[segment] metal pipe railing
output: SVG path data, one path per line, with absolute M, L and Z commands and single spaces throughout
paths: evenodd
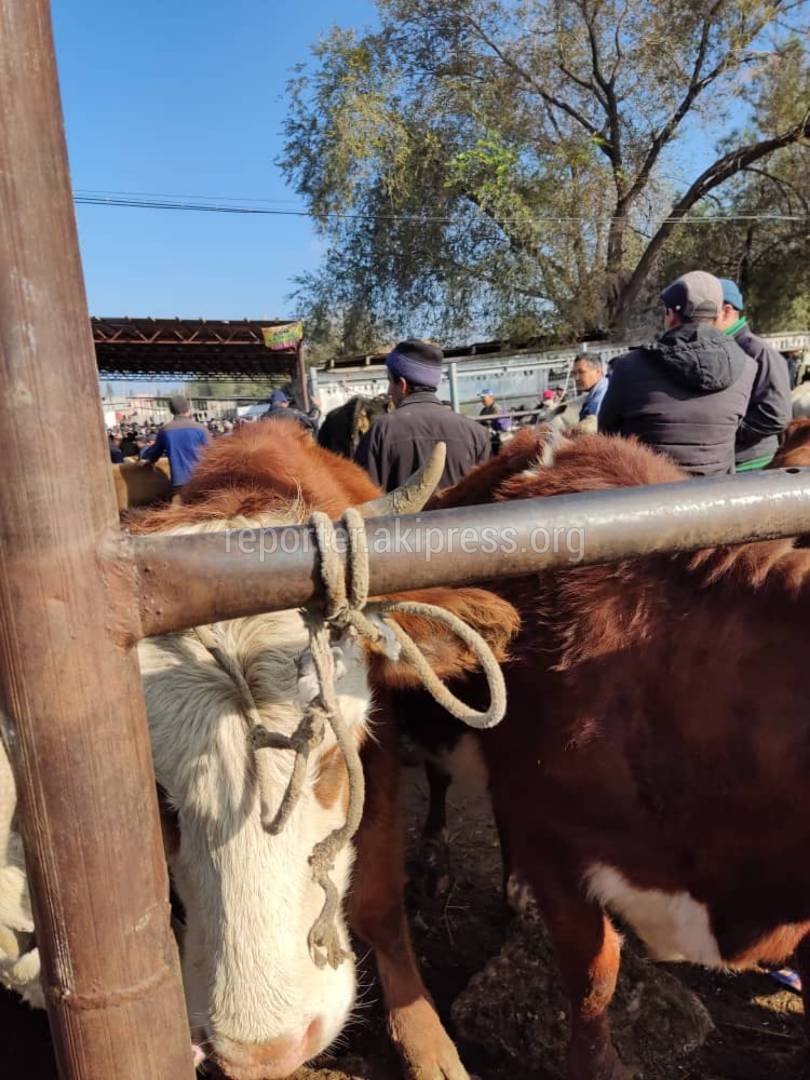
M 715 478 L 468 507 L 367 521 L 371 591 L 377 595 L 437 585 L 459 585 L 515 577 L 567 566 L 607 562 L 660 553 L 689 552 L 708 546 L 810 533 L 810 469 L 786 469 Z M 207 622 L 299 606 L 319 600 L 318 558 L 310 528 L 303 525 L 269 529 L 168 536 L 146 535 L 127 538 L 113 548 L 109 564 L 136 568 L 135 594 L 140 595 L 140 626 L 128 632 L 147 636 Z M 346 541 L 339 528 L 339 545 Z

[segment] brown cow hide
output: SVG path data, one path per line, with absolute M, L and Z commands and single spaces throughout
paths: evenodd
M 171 495 L 171 487 L 169 463 L 166 459 L 161 459 L 153 466 L 144 466 L 131 459 L 127 459 L 123 463 L 111 465 L 116 498 L 119 512 L 168 500 Z

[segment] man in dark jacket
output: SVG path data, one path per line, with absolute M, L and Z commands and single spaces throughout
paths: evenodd
M 736 445 L 736 471 L 747 471 L 764 467 L 771 461 L 779 446 L 779 437 L 791 421 L 792 411 L 790 376 L 788 366 L 781 354 L 751 332 L 743 311 L 743 297 L 736 283 L 728 279 L 720 279 L 723 292 L 723 308 L 717 327 L 734 340 L 745 353 L 753 359 L 756 365 L 756 374 L 748 411 L 737 432 Z
M 108 438 L 109 450 L 112 464 L 118 464 L 123 463 L 124 459 L 123 453 L 121 449 L 120 438 L 109 431 Z
M 206 427 L 191 418 L 189 403 L 185 397 L 179 395 L 169 399 L 169 406 L 173 419 L 161 428 L 153 445 L 141 451 L 141 465 L 154 464 L 165 453 L 169 460 L 172 487 L 175 494 L 189 480 L 203 449 L 211 440 Z
M 512 420 L 497 403 L 492 390 L 487 388 L 479 392 L 479 397 L 482 402 L 482 407 L 478 416 L 492 418 L 481 421 L 481 426 L 485 427 L 489 432 L 491 451 L 492 455 L 498 453 L 502 446 L 502 434 L 510 430 L 512 426 Z
M 297 422 L 303 427 L 314 437 L 317 431 L 316 424 L 308 415 L 291 406 L 287 395 L 282 390 L 274 390 L 270 397 L 270 408 L 262 415 L 261 420 L 276 419 L 280 418 Z
M 427 461 L 434 446 L 441 441 L 447 444 L 446 464 L 439 486 L 443 488 L 457 482 L 476 464 L 487 459 L 490 452 L 489 436 L 483 426 L 457 413 L 441 403 L 436 394 L 442 376 L 443 354 L 438 347 L 422 341 L 405 341 L 398 344 L 386 359 L 389 379 L 389 394 L 396 410 L 379 417 L 358 449 L 356 460 L 366 468 L 372 479 L 386 491 L 393 490 L 402 484 Z
M 686 274 L 667 287 L 661 295 L 665 310 L 665 332 L 653 345 L 634 350 L 616 359 L 599 415 L 599 432 L 635 435 L 642 441 L 666 452 L 685 469 L 699 476 L 733 473 L 737 429 L 747 412 L 757 366 L 730 337 L 724 335 L 715 325 L 722 310 L 722 288 L 717 277 L 698 271 Z

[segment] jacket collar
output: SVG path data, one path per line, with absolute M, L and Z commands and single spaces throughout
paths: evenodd
M 443 405 L 435 392 L 427 391 L 418 391 L 407 396 L 399 405 L 398 409 L 402 408 L 410 404 L 429 403 L 439 405 Z

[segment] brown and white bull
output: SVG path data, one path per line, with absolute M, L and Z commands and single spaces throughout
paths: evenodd
M 315 844 L 345 821 L 348 774 L 331 735 L 311 754 L 302 796 L 283 832 L 273 837 L 262 826 L 253 755 L 236 684 L 191 631 L 147 640 L 139 648 L 156 775 L 167 807 L 166 832 L 172 878 L 186 913 L 182 960 L 192 1036 L 233 1080 L 282 1078 L 330 1045 L 349 1019 L 355 1002 L 355 973 L 352 959 L 337 966 L 316 967 L 308 948 L 308 933 L 324 905 L 322 889 L 314 883 L 308 859 Z M 373 690 L 384 693 L 386 684 L 409 685 L 416 676 L 403 664 L 370 654 L 349 638 L 339 647 L 337 692 L 342 713 L 354 739 L 362 745 L 367 793 L 365 815 L 353 849 L 342 852 L 332 876 L 349 913 L 338 916 L 339 935 L 348 951 L 348 925 L 375 950 L 392 1033 L 409 1076 L 423 1080 L 464 1080 L 466 1073 L 433 1008 L 416 967 L 403 906 L 404 875 L 397 792 L 397 756 L 394 730 L 373 714 Z M 153 510 L 136 526 L 141 531 L 178 533 L 301 523 L 316 508 L 336 518 L 347 508 L 372 501 L 381 494 L 360 469 L 315 445 L 295 424 L 271 421 L 249 426 L 210 447 L 184 494 L 184 503 Z M 266 729 L 289 735 L 297 728 L 306 704 L 308 634 L 300 611 L 285 611 L 218 624 L 219 644 L 247 681 Z M 500 653 L 517 625 L 511 605 L 480 589 L 434 589 L 411 595 L 449 609 L 480 630 Z M 476 661 L 441 625 L 410 616 L 401 620 L 441 677 L 473 669 Z M 292 753 L 278 750 L 270 766 L 273 796 L 280 805 L 292 770 Z
M 620 938 L 610 917 L 614 913 L 633 927 L 655 957 L 733 969 L 785 960 L 797 948 L 807 1011 L 810 1004 L 810 720 L 806 678 L 810 609 L 810 551 L 787 539 L 708 549 L 690 555 L 658 556 L 606 566 L 578 566 L 497 584 L 497 590 L 520 611 L 523 624 L 504 669 L 510 705 L 505 722 L 491 732 L 460 731 L 416 691 L 397 696 L 401 718 L 446 769 L 460 768 L 482 778 L 490 793 L 503 850 L 508 892 L 514 902 L 538 907 L 552 938 L 571 1005 L 570 1080 L 619 1080 L 627 1075 L 610 1041 L 607 1013 L 620 963 Z M 634 441 L 581 434 L 552 444 L 543 434 L 523 432 L 498 456 L 431 503 L 443 507 L 680 481 L 686 476 L 673 462 Z M 810 465 L 810 420 L 793 428 L 777 463 Z

